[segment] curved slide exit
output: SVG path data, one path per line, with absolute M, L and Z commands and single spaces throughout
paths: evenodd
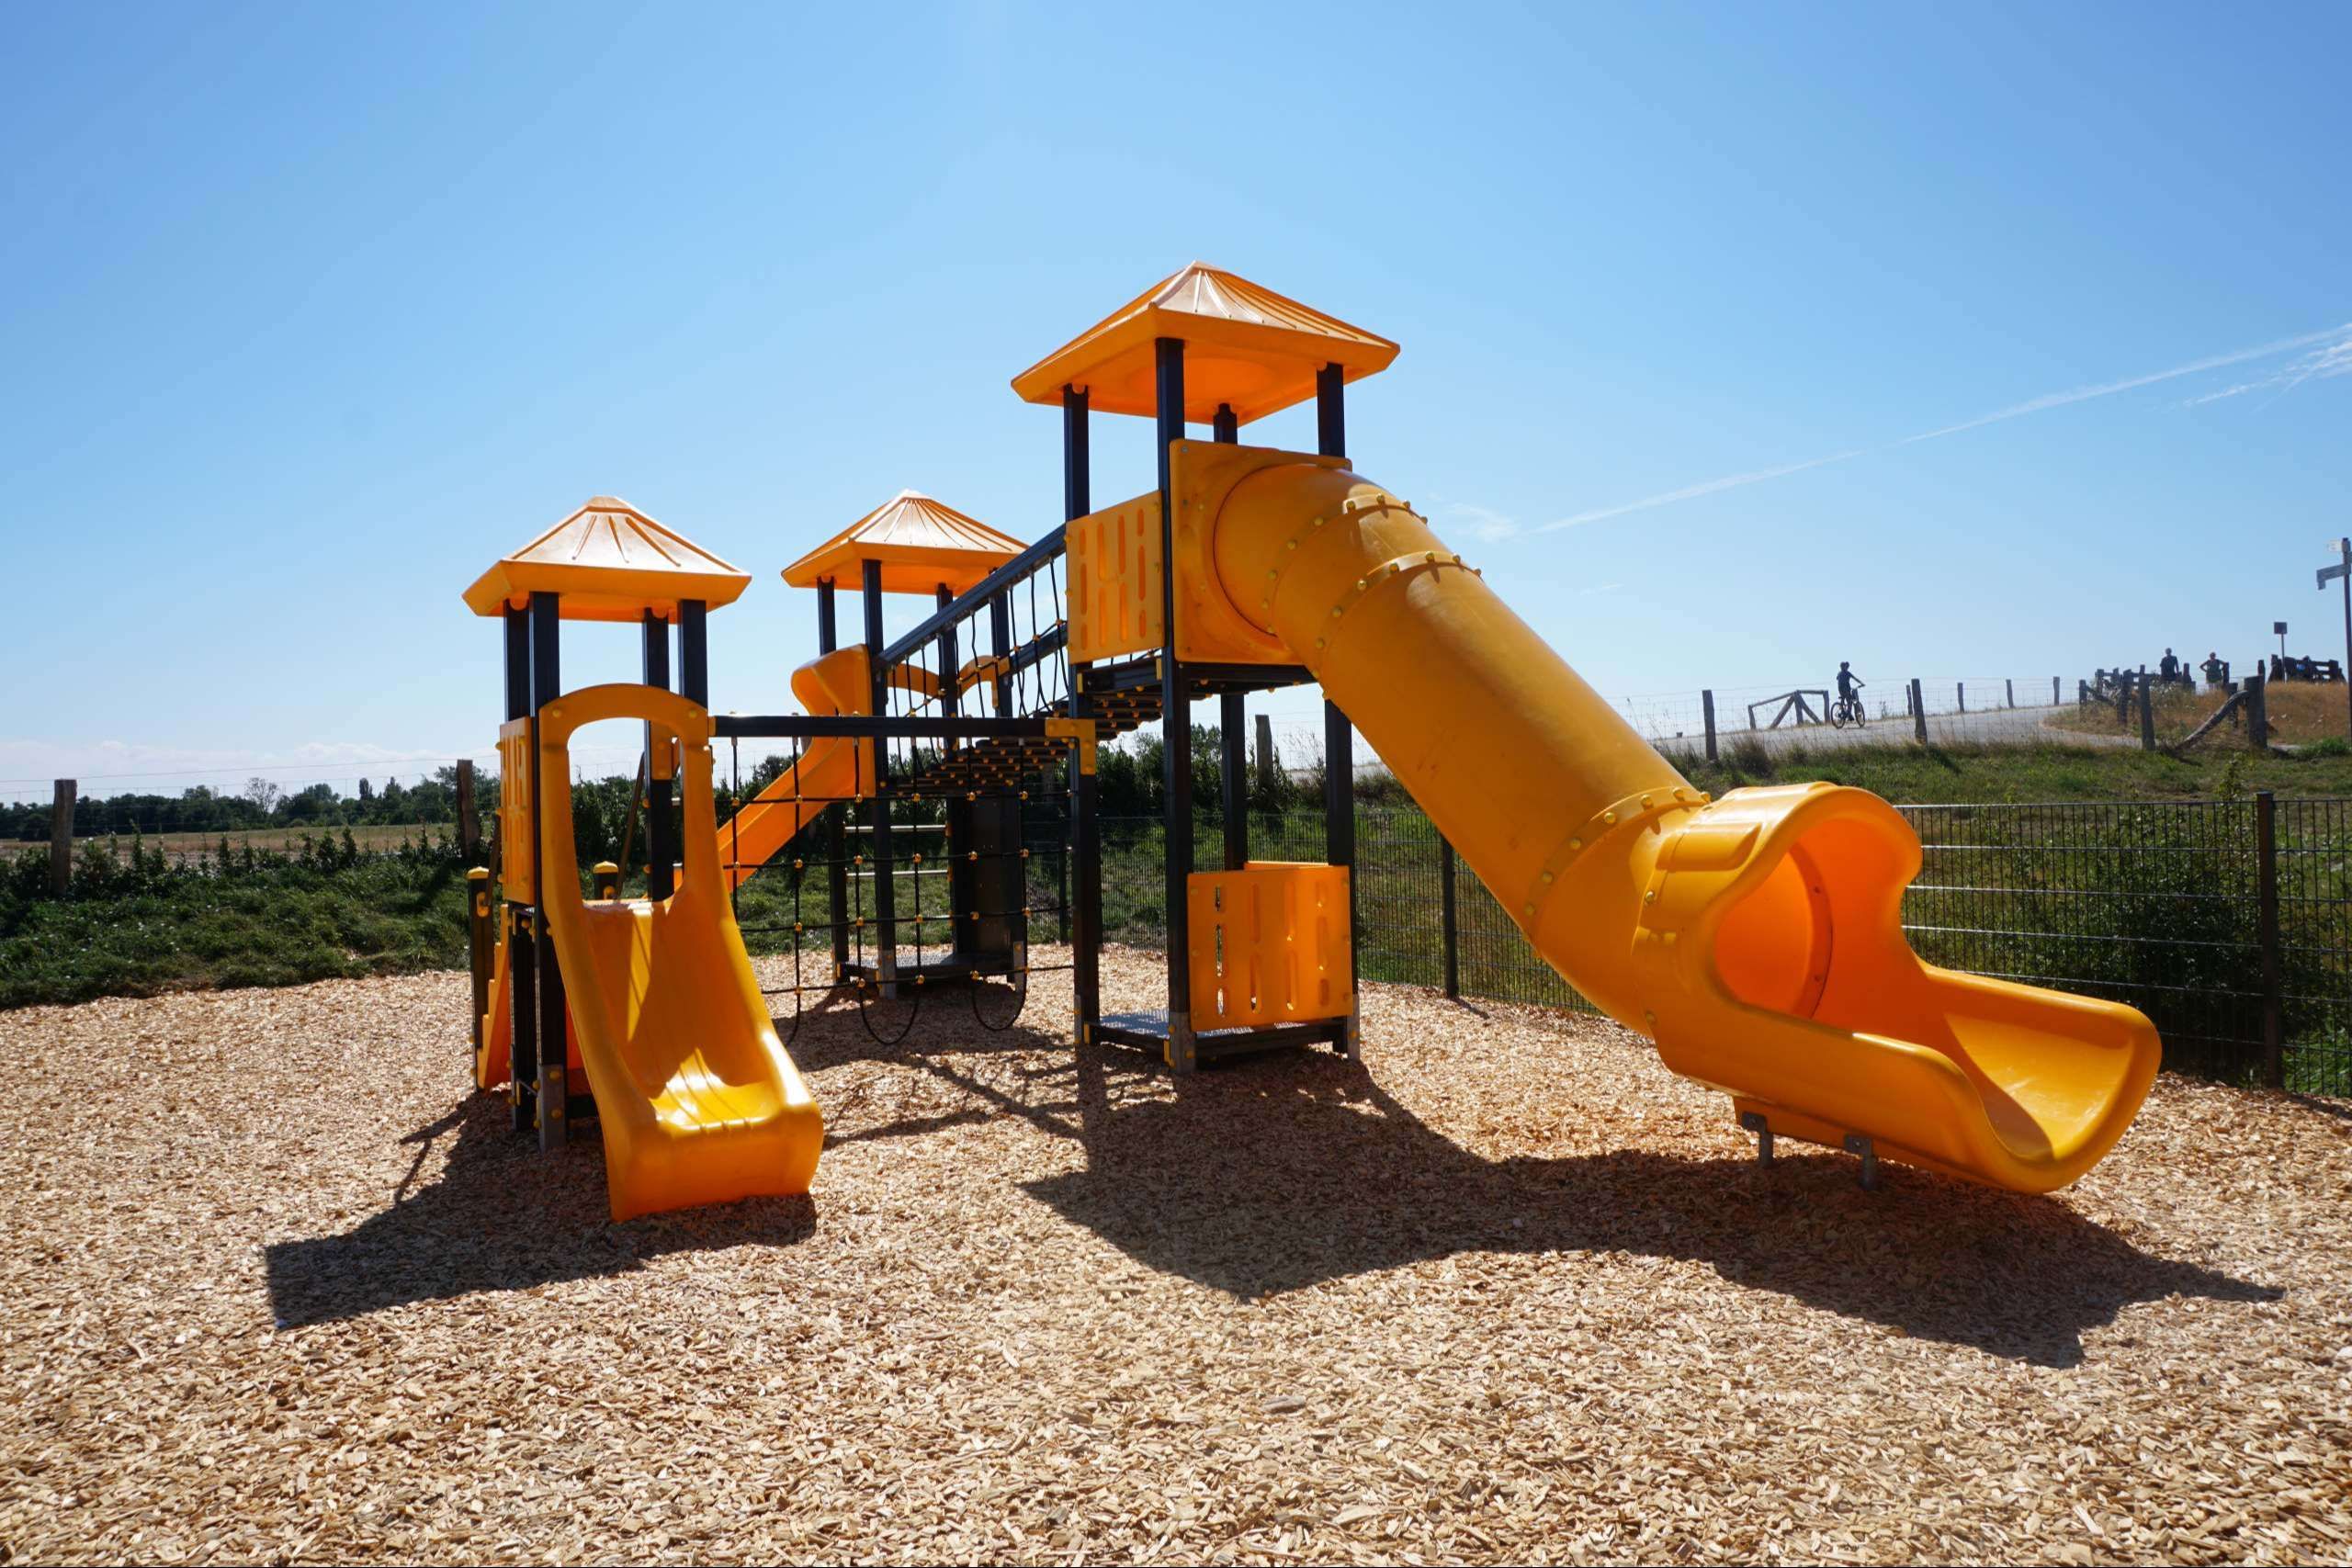
M 608 719 L 643 719 L 677 736 L 682 761 L 684 876 L 667 900 L 589 901 L 581 894 L 570 790 L 544 791 L 540 829 L 542 909 L 561 968 L 573 1029 L 604 1136 L 611 1211 L 615 1219 L 752 1196 L 803 1194 L 812 1182 L 824 1135 L 819 1109 L 779 1040 L 751 967 L 720 874 L 714 817 L 709 715 L 684 698 L 640 685 L 616 683 L 568 692 L 539 711 L 537 763 L 543 779 L 570 779 L 570 737 L 582 726 Z
M 2135 1009 L 1933 967 L 1913 953 L 1900 926 L 1900 897 L 1922 863 L 1917 837 L 1898 813 L 1867 792 L 1826 784 L 1737 790 L 1716 802 L 1695 790 L 1401 502 L 1334 459 L 1186 442 L 1175 446 L 1178 548 L 1195 614 L 1309 669 L 1552 964 L 1608 1014 L 1654 1040 L 1670 1069 L 1723 1090 L 1775 1133 L 1834 1145 L 1863 1135 L 1881 1155 L 1996 1186 L 2043 1192 L 2072 1182 L 2112 1147 L 2143 1100 L 2161 1056 L 2155 1031 Z

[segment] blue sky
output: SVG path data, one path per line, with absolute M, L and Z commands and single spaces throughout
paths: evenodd
M 617 492 L 759 579 L 712 626 L 716 705 L 775 710 L 813 644 L 813 602 L 776 580 L 783 564 L 904 485 L 927 491 L 1025 538 L 1058 519 L 1057 420 L 1012 396 L 1009 377 L 1178 265 L 1205 258 L 1402 342 L 1392 370 L 1352 389 L 1350 447 L 1359 469 L 1417 502 L 1565 655 L 1611 696 L 1819 680 L 1846 657 L 1869 679 L 2073 675 L 2175 647 L 2251 658 L 2281 615 L 2320 653 L 2343 635 L 2310 572 L 2352 520 L 2352 205 L 2343 200 L 2351 9 L 2161 6 L 1108 7 L 563 6 L 11 7 L 0 18 L 13 90 L 0 105 L 0 331 L 6 556 L 20 608 L 0 633 L 17 697 L 0 717 L 0 779 L 300 765 L 338 780 L 488 748 L 498 705 L 496 636 L 458 601 L 479 570 L 596 492 Z M 1097 502 L 1148 488 L 1148 428 L 1097 419 Z M 628 633 L 583 627 L 566 645 L 571 683 L 634 673 Z M 1244 438 L 1309 446 L 1311 417 L 1295 410 Z

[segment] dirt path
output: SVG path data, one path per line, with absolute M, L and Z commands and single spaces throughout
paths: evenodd
M 2352 1124 L 2340 1109 L 2167 1079 L 2118 1153 L 2068 1194 L 2023 1200 L 1900 1169 L 1866 1195 L 1846 1156 L 1804 1151 L 1758 1171 L 1719 1098 L 1670 1078 L 1645 1046 L 1607 1026 L 1377 987 L 1368 993 L 1364 1069 L 1320 1055 L 1266 1059 L 1176 1085 L 1135 1058 L 1061 1043 L 1068 989 L 1041 976 L 1023 1028 L 991 1034 L 940 999 L 897 1051 L 875 1047 L 851 1010 L 812 1019 L 796 1043 L 832 1128 L 817 1196 L 608 1225 L 594 1139 L 542 1159 L 461 1078 L 462 976 L 446 976 L 0 1013 L 0 1560 L 2343 1560 L 2352 1547 Z M 1157 963 L 1121 953 L 1108 965 L 1114 1003 L 1148 1005 Z

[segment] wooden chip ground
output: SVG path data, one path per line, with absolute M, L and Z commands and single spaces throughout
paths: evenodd
M 1866 1195 L 1847 1156 L 1804 1150 L 1760 1172 L 1720 1098 L 1671 1079 L 1640 1043 L 1597 1024 L 1378 987 L 1367 992 L 1363 1068 L 1325 1055 L 1281 1056 L 1176 1083 L 1126 1055 L 1065 1046 L 1068 986 L 1041 976 L 1022 1026 L 1000 1034 L 940 996 L 897 1050 L 876 1047 L 851 1009 L 810 1018 L 795 1042 L 832 1130 L 815 1197 L 608 1224 L 596 1142 L 543 1160 L 464 1084 L 461 976 L 28 1010 L 0 1016 L 1 1560 L 1742 1561 L 2343 1561 L 2352 1554 L 2352 1131 L 2346 1109 L 2166 1079 L 2115 1156 L 2057 1199 L 2019 1199 L 1900 1169 Z M 1112 954 L 1107 985 L 1118 1005 L 1149 1005 L 1161 983 L 1156 959 Z

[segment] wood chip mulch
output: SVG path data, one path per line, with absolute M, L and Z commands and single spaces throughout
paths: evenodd
M 1760 1171 L 1721 1098 L 1672 1079 L 1641 1043 L 1594 1021 L 1370 987 L 1361 1069 L 1321 1052 L 1261 1059 L 1179 1083 L 1119 1051 L 1068 1049 L 1066 978 L 1041 974 L 1020 1026 L 991 1033 L 944 992 L 885 1051 L 846 1006 L 810 1015 L 795 1041 L 832 1131 L 813 1202 L 769 1201 L 609 1225 L 595 1139 L 544 1159 L 464 1082 L 461 975 L 356 981 L 0 1013 L 1 1561 L 2345 1561 L 2352 1551 L 2352 1108 L 2165 1078 L 2118 1153 L 2068 1193 L 2027 1200 L 1894 1168 L 1867 1194 L 1847 1156 L 1799 1148 Z M 1106 957 L 1112 1004 L 1150 1006 L 1163 982 L 1156 957 Z

